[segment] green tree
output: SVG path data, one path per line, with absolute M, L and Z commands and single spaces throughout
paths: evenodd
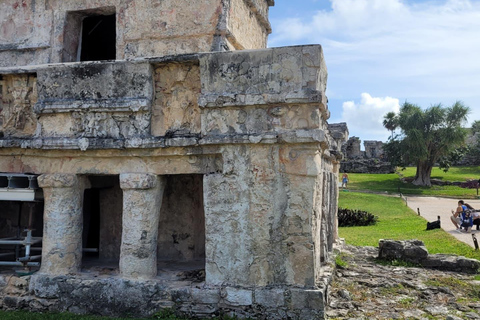
M 416 173 L 415 178 L 412 183 L 416 185 L 427 186 L 431 186 L 430 178 L 432 169 L 440 159 L 464 144 L 467 131 L 463 126 L 467 119 L 469 108 L 457 101 L 450 107 L 444 107 L 440 104 L 432 106 L 424 110 L 418 106 L 407 102 L 403 104 L 399 113 L 396 117 L 398 121 L 398 127 L 401 131 L 401 134 L 391 138 L 386 144 L 384 149 L 388 158 L 397 165 L 405 166 L 411 164 L 416 164 Z
M 398 126 L 398 119 L 396 114 L 394 113 L 396 112 L 389 112 L 384 116 L 383 125 L 387 130 L 391 131 L 391 139 L 393 139 L 393 135 L 395 130 Z
M 472 123 L 472 134 L 474 134 L 478 132 L 480 132 L 480 120 L 477 120 Z

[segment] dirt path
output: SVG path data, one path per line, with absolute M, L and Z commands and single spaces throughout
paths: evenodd
M 456 208 L 458 200 L 454 199 L 431 197 L 419 197 L 409 196 L 407 199 L 407 205 L 416 212 L 420 211 L 420 215 L 428 221 L 433 221 L 437 220 L 437 216 L 440 216 L 442 229 L 449 233 L 461 241 L 473 247 L 474 245 L 471 234 L 461 233 L 455 230 L 455 227 L 450 220 L 451 210 Z M 480 209 L 480 200 L 464 200 L 476 209 Z M 480 231 L 472 230 L 472 234 L 476 234 L 477 239 L 480 241 Z M 476 229 L 475 225 L 472 229 Z

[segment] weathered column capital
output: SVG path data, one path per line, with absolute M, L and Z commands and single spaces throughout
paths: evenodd
M 62 188 L 73 187 L 78 181 L 78 177 L 74 174 L 65 174 L 56 173 L 52 174 L 44 174 L 40 175 L 37 179 L 39 186 L 43 188 Z
M 157 180 L 157 175 L 148 173 L 121 173 L 120 176 L 120 187 L 125 190 L 132 189 L 151 189 L 156 187 L 158 179 Z

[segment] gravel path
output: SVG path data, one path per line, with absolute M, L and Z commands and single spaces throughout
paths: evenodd
M 407 205 L 416 212 L 420 211 L 420 215 L 428 221 L 433 221 L 437 220 L 437 216 L 440 216 L 442 229 L 449 233 L 461 241 L 473 247 L 474 245 L 471 234 L 461 233 L 455 230 L 455 227 L 450 220 L 451 212 L 452 209 L 456 209 L 457 205 L 458 199 L 441 198 L 433 197 L 419 197 L 409 196 L 407 199 Z M 464 200 L 476 209 L 480 209 L 480 200 Z M 472 234 L 477 234 L 476 237 L 480 242 L 480 231 L 472 230 Z M 475 225 L 472 229 L 476 229 Z

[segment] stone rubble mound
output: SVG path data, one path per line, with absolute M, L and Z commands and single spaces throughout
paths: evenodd
M 324 318 L 337 320 L 346 319 L 350 320 L 357 319 L 444 319 L 448 320 L 469 319 L 480 319 L 480 281 L 474 280 L 471 269 L 479 265 L 479 261 L 451 255 L 429 255 L 421 241 L 400 241 L 382 240 L 379 248 L 371 247 L 358 247 L 346 245 L 338 258 L 344 261 L 344 267 L 337 266 L 328 295 L 328 303 Z M 383 257 L 383 261 L 390 259 L 405 261 L 405 257 L 411 257 L 410 265 L 414 265 L 413 261 L 426 262 L 423 267 L 410 267 L 380 264 L 379 257 Z M 461 267 L 467 270 L 458 271 Z

